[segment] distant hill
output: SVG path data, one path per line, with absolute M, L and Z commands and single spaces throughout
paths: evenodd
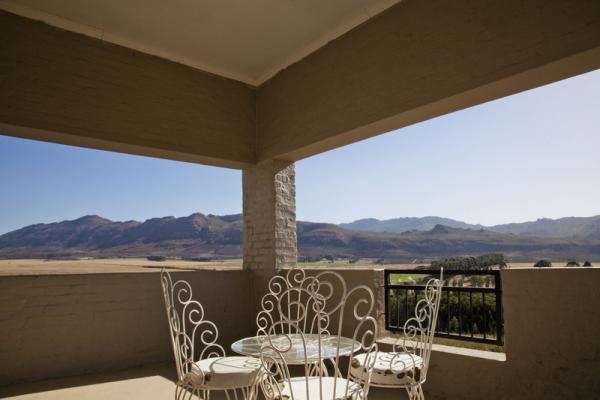
M 343 223 L 338 225 L 341 227 L 354 230 L 377 232 L 393 232 L 400 233 L 413 230 L 426 231 L 433 229 L 437 225 L 442 225 L 454 228 L 473 229 L 479 229 L 484 227 L 481 225 L 474 225 L 452 219 L 433 216 L 419 217 L 408 217 L 383 220 L 379 220 L 374 218 L 362 219 L 354 221 L 350 223 Z
M 510 260 L 530 260 L 543 258 L 556 259 L 598 259 L 600 255 L 600 240 L 545 238 L 499 233 L 481 229 L 477 230 L 448 227 L 443 225 L 437 225 L 428 231 L 419 231 L 415 230 L 401 233 L 352 231 L 332 224 L 314 224 L 298 223 L 298 244 L 301 255 L 308 256 L 323 254 L 377 258 L 393 261 L 423 260 L 454 256 L 479 255 L 489 253 L 502 253 Z
M 190 258 L 236 258 L 242 256 L 242 215 L 219 216 L 196 213 L 186 217 L 177 218 L 171 217 L 155 218 L 140 222 L 134 221 L 116 222 L 97 216 L 86 216 L 75 220 L 32 225 L 0 236 L 0 258 L 96 257 L 145 257 L 151 255 Z M 586 231 L 589 235 L 574 235 L 568 239 L 543 237 L 491 231 L 483 228 L 471 229 L 435 223 L 430 229 L 422 230 L 414 228 L 400 233 L 392 232 L 371 232 L 345 228 L 334 224 L 298 221 L 297 226 L 299 257 L 318 258 L 325 256 L 379 258 L 389 261 L 403 261 L 435 259 L 441 257 L 503 253 L 511 260 L 548 258 L 553 259 L 600 259 L 600 230 L 597 224 L 590 224 Z M 430 219 L 420 227 L 429 227 Z
M 544 237 L 573 238 L 595 238 L 600 239 L 600 215 L 589 217 L 569 217 L 557 219 L 552 219 L 544 218 L 529 222 L 498 225 L 486 228 L 495 232 L 510 233 L 521 235 Z
M 0 236 L 0 256 L 13 258 L 26 256 L 44 257 L 48 255 L 77 256 L 143 256 L 154 254 L 189 257 L 205 256 L 236 257 L 241 254 L 242 244 L 242 215 L 219 216 L 196 213 L 182 218 L 166 217 L 149 219 L 142 223 L 137 221 L 115 222 L 96 216 L 85 216 L 75 220 L 46 224 L 35 224 Z
M 569 217 L 557 219 L 542 218 L 535 221 L 488 226 L 469 224 L 464 222 L 446 218 L 431 216 L 419 218 L 399 218 L 384 220 L 372 219 L 363 219 L 339 225 L 344 228 L 363 231 L 380 232 L 393 232 L 400 233 L 413 230 L 424 231 L 431 230 L 436 224 L 444 225 L 449 227 L 475 230 L 482 229 L 494 232 L 548 238 L 583 238 L 600 239 L 600 215 L 589 217 Z

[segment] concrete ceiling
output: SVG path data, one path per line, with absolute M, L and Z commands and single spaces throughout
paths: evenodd
M 259 85 L 285 68 L 399 1 L 394 0 L 149 0 L 0 0 L 0 8 L 30 18 L 41 20 L 52 25 L 175 61 L 222 76 L 254 85 Z

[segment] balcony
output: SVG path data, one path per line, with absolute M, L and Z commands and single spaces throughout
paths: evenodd
M 600 1 L 507 0 L 495 8 L 470 0 L 448 2 L 416 1 L 313 1 L 297 2 L 265 1 L 272 7 L 256 7 L 248 3 L 233 11 L 219 1 L 189 2 L 179 7 L 165 7 L 162 2 L 146 2 L 141 13 L 136 2 L 47 2 L 33 1 L 0 1 L 0 134 L 37 140 L 243 170 L 243 268 L 176 272 L 190 282 L 210 318 L 219 326 L 223 346 L 255 332 L 254 320 L 267 280 L 280 270 L 297 265 L 295 161 L 422 121 L 600 68 Z M 102 398 L 166 398 L 173 395 L 173 362 L 157 269 L 105 272 L 90 269 L 30 271 L 26 274 L 0 273 L 0 396 L 27 399 Z M 501 271 L 504 354 L 436 345 L 425 389 L 427 399 L 545 399 L 596 398 L 600 392 L 599 268 L 573 269 L 552 268 L 545 270 L 518 269 Z M 385 334 L 385 289 L 383 269 L 340 269 L 350 283 L 368 284 L 377 294 L 377 317 L 381 323 L 381 346 L 390 344 Z M 397 398 L 398 393 L 373 389 L 373 399 Z
M 1 276 L 0 281 L 0 306 L 2 342 L 0 346 L 0 396 L 18 399 L 58 399 L 75 398 L 104 399 L 137 398 L 160 399 L 173 397 L 175 372 L 157 272 L 130 272 L 126 273 L 12 276 Z M 439 345 L 435 345 L 428 381 L 425 385 L 426 396 L 431 399 L 474 398 L 502 399 L 511 398 L 592 398 L 600 391 L 600 381 L 595 373 L 600 365 L 600 349 L 597 338 L 600 327 L 600 300 L 595 282 L 600 278 L 600 268 L 577 269 L 556 268 L 543 270 L 525 269 L 510 269 L 501 271 L 504 326 L 504 354 Z M 218 324 L 221 335 L 220 342 L 226 345 L 242 337 L 254 334 L 255 295 L 252 289 L 252 271 L 238 270 L 207 270 L 174 272 L 179 277 L 189 280 L 199 299 L 204 303 L 208 316 Z M 384 327 L 384 270 L 359 268 L 339 270 L 350 284 L 367 283 L 377 294 L 377 316 Z M 375 399 L 396 398 L 405 394 L 393 390 L 373 388 L 370 395 Z M 382 331 L 380 342 L 384 348 L 390 343 L 389 332 Z

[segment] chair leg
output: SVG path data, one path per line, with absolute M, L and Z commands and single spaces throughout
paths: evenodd
M 409 400 L 425 400 L 425 399 L 421 384 L 420 384 L 406 388 L 408 394 Z
M 184 400 L 186 395 L 188 392 L 188 390 L 183 386 L 179 383 L 177 383 L 175 389 L 175 400 Z
M 232 389 L 224 390 L 225 394 L 227 400 L 256 400 L 257 398 L 258 385 L 256 384 L 251 386 Z
M 194 389 L 178 383 L 175 389 L 175 400 L 210 400 L 210 390 L 202 389 Z M 258 385 L 256 384 L 252 386 L 225 390 L 223 390 L 227 400 L 257 400 Z
M 175 392 L 175 400 L 190 400 L 194 399 L 199 400 L 210 400 L 210 390 L 204 390 L 191 388 L 180 383 L 177 382 Z
M 194 392 L 190 389 L 179 383 L 176 384 L 175 393 L 175 400 L 189 400 L 193 396 Z

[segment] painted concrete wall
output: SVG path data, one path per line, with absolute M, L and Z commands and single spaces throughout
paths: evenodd
M 591 399 L 600 395 L 600 296 L 598 290 L 600 282 L 600 268 L 559 268 L 551 270 L 536 270 L 532 269 L 505 271 L 502 275 L 507 360 L 503 373 L 506 377 L 502 390 L 513 398 L 578 399 Z
M 89 37 L 69 32 L 38 22 L 0 11 L 0 133 L 62 143 L 240 168 L 255 161 L 255 108 L 254 89 L 244 84 L 222 78 L 179 64 Z
M 274 157 L 295 160 L 443 114 L 595 69 L 600 67 L 600 2 L 593 0 L 527 0 L 486 1 L 476 0 L 433 1 L 407 0 L 399 3 L 281 72 L 261 86 L 258 93 L 258 159 Z
M 105 274 L 0 277 L 0 376 L 0 385 L 18 381 L 36 381 L 54 377 L 77 375 L 93 372 L 128 368 L 147 364 L 173 362 L 173 357 L 159 276 L 158 272 Z M 204 305 L 207 318 L 213 320 L 219 328 L 221 342 L 227 350 L 232 342 L 251 333 L 251 314 L 247 308 L 251 298 L 249 272 L 238 270 L 229 272 L 219 271 L 173 272 L 173 279 L 187 279 L 192 286 L 195 298 Z

